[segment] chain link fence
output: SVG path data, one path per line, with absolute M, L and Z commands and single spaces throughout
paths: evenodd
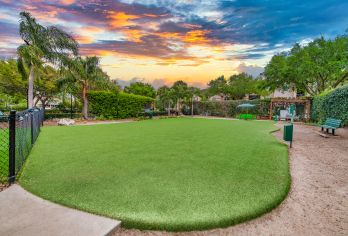
M 10 115 L 2 116 L 0 124 L 0 139 L 1 143 L 0 148 L 0 183 L 13 182 L 20 171 L 28 155 L 40 132 L 40 129 L 43 123 L 44 117 L 44 110 L 35 108 L 19 112 L 11 111 Z
M 6 184 L 8 180 L 9 172 L 9 120 L 7 115 L 0 115 L 0 185 Z

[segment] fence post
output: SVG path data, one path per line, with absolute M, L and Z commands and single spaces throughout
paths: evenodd
M 16 112 L 15 110 L 11 110 L 10 112 L 9 121 L 9 183 L 11 184 L 15 182 L 15 156 L 16 136 Z
M 31 138 L 31 144 L 33 145 L 35 141 L 34 138 L 34 128 L 33 130 L 34 126 L 34 112 L 36 111 L 32 110 L 30 112 L 29 110 L 30 122 Z

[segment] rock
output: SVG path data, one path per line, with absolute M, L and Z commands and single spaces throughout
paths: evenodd
M 75 121 L 71 119 L 61 119 L 56 123 L 60 126 L 65 126 L 74 125 L 75 123 Z

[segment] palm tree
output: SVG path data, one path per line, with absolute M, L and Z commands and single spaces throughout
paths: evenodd
M 188 85 L 184 81 L 180 80 L 174 83 L 171 89 L 173 90 L 174 95 L 176 98 L 176 105 L 177 113 L 180 114 L 181 114 L 181 103 L 184 98 L 187 97 L 188 89 Z
M 170 116 L 170 114 L 171 104 L 174 103 L 175 99 L 174 93 L 173 89 L 166 87 L 168 86 L 164 86 L 160 88 L 159 88 L 157 92 L 157 94 L 159 98 L 163 103 L 163 105 L 167 104 L 167 108 L 168 116 Z
M 99 58 L 94 56 L 92 57 L 88 57 L 84 58 L 78 57 L 71 61 L 69 67 L 65 68 L 62 72 L 63 77 L 60 79 L 59 83 L 62 84 L 73 83 L 78 85 L 82 91 L 83 109 L 83 115 L 86 120 L 88 117 L 88 99 L 87 94 L 89 89 L 94 86 L 98 86 L 104 89 L 110 88 L 111 83 L 107 74 L 103 72 L 99 65 Z
M 201 92 L 199 88 L 193 87 L 188 87 L 187 92 L 188 90 L 187 95 L 187 97 L 191 104 L 191 116 L 193 116 L 194 104 L 194 99 L 196 96 L 200 96 L 201 94 Z
M 33 108 L 33 102 L 34 78 L 35 71 L 45 62 L 49 62 L 55 64 L 59 62 L 65 64 L 71 55 L 77 55 L 78 51 L 78 44 L 70 35 L 54 26 L 45 27 L 37 23 L 30 13 L 26 12 L 20 12 L 20 19 L 19 32 L 24 42 L 24 44 L 18 47 L 17 52 L 19 57 L 19 61 L 24 64 L 29 68 L 28 91 L 28 108 Z

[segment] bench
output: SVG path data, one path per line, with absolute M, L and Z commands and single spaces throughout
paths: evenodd
M 239 117 L 239 119 L 249 120 L 247 119 L 251 120 L 256 119 L 256 116 L 251 114 L 240 114 Z
M 331 128 L 332 131 L 332 135 L 335 135 L 335 129 L 340 128 L 341 123 L 342 121 L 337 119 L 329 118 L 325 121 L 324 125 L 321 125 L 321 131 L 325 131 L 323 130 L 326 129 L 327 134 Z

